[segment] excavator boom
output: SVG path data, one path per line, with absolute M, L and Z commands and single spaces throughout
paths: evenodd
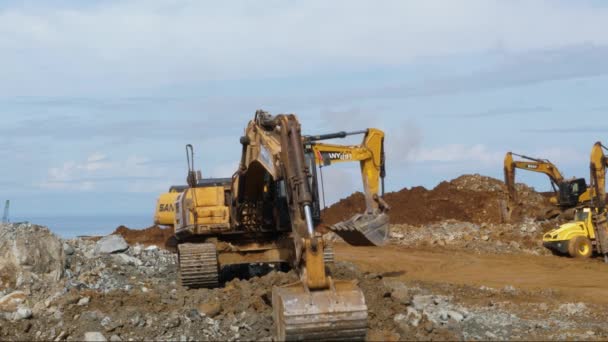
M 274 116 L 262 111 L 258 111 L 255 118 L 249 125 L 243 138 L 243 153 L 240 167 L 235 177 L 235 208 L 240 208 L 246 202 L 257 196 L 264 196 L 265 190 L 261 185 L 270 178 L 271 182 L 266 184 L 278 184 L 285 194 L 285 208 L 288 213 L 292 239 L 295 249 L 291 263 L 300 275 L 301 282 L 273 289 L 272 299 L 277 340 L 365 340 L 367 326 L 367 308 L 363 294 L 354 282 L 333 280 L 326 272 L 324 257 L 324 241 L 315 230 L 314 205 L 319 202 L 312 185 L 314 167 L 307 158 L 299 121 L 295 115 L 282 115 Z

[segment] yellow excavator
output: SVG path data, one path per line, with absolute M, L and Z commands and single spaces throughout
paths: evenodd
M 366 204 L 366 213 L 371 213 L 380 209 L 386 213 L 391 207 L 384 201 L 386 169 L 384 142 L 385 135 L 383 131 L 373 128 L 364 130 L 351 132 L 341 132 L 323 135 L 305 136 L 303 140 L 306 155 L 314 155 L 315 164 L 319 166 L 320 176 L 320 188 L 324 203 L 325 194 L 323 176 L 323 168 L 340 163 L 359 162 Z M 154 219 L 156 225 L 173 226 L 175 222 L 175 203 L 178 197 L 188 186 L 179 186 L 173 185 L 167 192 L 160 195 L 157 201 Z M 357 221 L 366 218 L 362 213 L 345 222 L 334 224 L 331 228 L 336 231 L 341 230 L 345 238 L 350 239 L 349 243 L 357 245 L 356 235 L 350 237 L 347 232 L 353 230 L 353 226 L 357 226 Z M 199 187 L 212 185 L 229 187 L 231 183 L 231 178 L 212 178 L 206 179 L 202 178 L 199 171 L 197 183 Z M 344 138 L 355 135 L 364 135 L 363 142 L 358 145 L 345 145 L 321 143 L 320 141 Z M 374 232 L 369 232 L 367 239 L 374 239 L 377 245 L 386 240 L 387 231 L 380 230 L 380 236 L 374 236 Z M 312 209 L 320 216 L 321 207 Z M 388 215 L 380 217 L 388 219 Z M 318 188 L 312 190 L 319 192 Z
M 544 174 L 548 175 L 555 195 L 549 200 L 561 210 L 571 209 L 585 204 L 589 204 L 594 194 L 594 190 L 588 186 L 584 178 L 565 179 L 560 171 L 553 163 L 546 159 L 534 158 L 509 152 L 505 155 L 504 164 L 505 183 L 507 187 L 509 198 L 509 210 L 518 203 L 518 199 L 515 181 L 516 169 L 520 169 Z M 520 160 L 514 160 L 514 156 L 521 158 Z
M 608 160 L 605 155 L 606 148 L 600 142 L 596 142 L 592 148 L 590 165 L 591 183 L 591 192 L 593 196 L 591 199 L 591 204 L 585 207 L 577 209 L 574 221 L 565 224 L 545 234 L 543 238 L 543 243 L 545 247 L 557 254 L 564 254 L 579 258 L 587 258 L 593 255 L 594 247 L 598 254 L 604 255 L 608 263 L 608 225 L 606 222 L 606 171 L 608 164 Z
M 179 277 L 182 285 L 191 288 L 219 286 L 219 270 L 226 265 L 268 263 L 288 263 L 299 273 L 300 281 L 288 286 L 272 288 L 272 301 L 277 340 L 364 340 L 367 332 L 367 308 L 363 294 L 354 281 L 334 280 L 326 267 L 327 247 L 317 227 L 321 225 L 319 190 L 319 182 L 316 165 L 321 159 L 328 163 L 359 158 L 364 172 L 365 193 L 369 198 L 366 212 L 329 228 L 349 243 L 357 245 L 383 245 L 388 237 L 388 207 L 378 192 L 377 183 L 366 177 L 384 174 L 383 155 L 338 146 L 321 148 L 317 141 L 350 135 L 343 133 L 320 136 L 302 136 L 300 124 L 295 114 L 272 116 L 264 111 L 257 111 L 241 139 L 242 153 L 239 168 L 228 184 L 206 184 L 194 170 L 194 153 L 191 145 L 187 145 L 188 173 L 188 188 L 178 194 L 174 205 L 175 213 L 174 222 L 175 236 L 178 242 Z M 380 131 L 368 129 L 365 133 L 367 143 L 374 144 L 378 141 L 382 150 L 384 136 Z

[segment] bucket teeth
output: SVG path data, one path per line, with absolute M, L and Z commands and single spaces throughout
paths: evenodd
M 340 222 L 329 227 L 334 232 L 349 244 L 356 246 L 382 246 L 387 243 L 389 236 L 389 216 L 385 213 L 378 214 L 358 214 L 354 216 L 349 220 Z
M 190 288 L 211 288 L 219 286 L 219 276 L 217 252 L 214 244 L 203 243 L 201 244 L 182 244 L 178 246 L 179 252 L 179 276 L 182 286 Z
M 285 287 L 273 288 L 273 294 L 272 298 L 275 323 L 277 328 L 276 340 L 281 341 L 364 341 L 367 333 L 367 308 L 362 291 L 353 282 L 335 281 L 335 289 L 308 291 L 299 283 Z

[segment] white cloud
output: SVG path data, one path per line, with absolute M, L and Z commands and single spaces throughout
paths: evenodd
M 548 49 L 581 44 L 608 44 L 608 9 L 579 2 L 479 0 L 448 1 L 438 0 L 369 2 L 365 1 L 317 1 L 287 2 L 278 1 L 226 3 L 214 1 L 131 0 L 106 2 L 78 8 L 52 7 L 47 4 L 25 7 L 6 7 L 0 13 L 0 59 L 4 69 L 0 88 L 10 93 L 47 94 L 90 91 L 102 87 L 107 91 L 122 87 L 143 88 L 192 81 L 257 77 L 281 77 L 318 71 L 386 65 L 400 65 L 417 58 L 461 54 L 473 54 L 491 49 L 512 52 Z
M 115 190 L 131 192 L 154 192 L 161 188 L 158 184 L 152 187 L 150 179 L 170 179 L 165 168 L 147 166 L 148 159 L 137 156 L 131 156 L 123 160 L 111 161 L 104 154 L 94 153 L 81 162 L 71 161 L 64 162 L 62 166 L 49 168 L 46 180 L 37 185 L 41 188 L 48 190 L 87 191 L 98 190 L 102 191 Z M 166 180 L 163 189 L 168 187 Z

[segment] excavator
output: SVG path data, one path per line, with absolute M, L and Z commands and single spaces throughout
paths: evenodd
M 608 160 L 604 152 L 608 150 L 601 142 L 596 142 L 592 148 L 590 165 L 591 183 L 591 192 L 593 195 L 589 205 L 577 209 L 574 221 L 565 224 L 545 234 L 543 240 L 544 246 L 556 254 L 566 254 L 576 258 L 588 258 L 592 256 L 594 251 L 594 246 L 598 254 L 603 255 L 608 264 L 608 224 L 606 220 L 607 211 L 606 206 L 606 168 L 608 165 Z
M 593 189 L 588 187 L 584 178 L 565 179 L 560 171 L 553 163 L 546 159 L 534 158 L 509 152 L 505 155 L 504 164 L 505 183 L 507 187 L 509 198 L 509 210 L 518 200 L 515 182 L 516 169 L 520 169 L 535 172 L 542 173 L 548 176 L 555 194 L 555 195 L 549 200 L 561 210 L 571 209 L 581 205 L 590 203 L 594 193 Z M 522 158 L 520 160 L 514 160 L 514 156 Z
M 228 183 L 206 183 L 194 169 L 194 151 L 191 145 L 186 146 L 188 165 L 187 188 L 178 194 L 174 204 L 174 226 L 178 247 L 179 277 L 182 285 L 191 288 L 208 288 L 220 286 L 220 269 L 229 265 L 268 263 L 288 264 L 299 273 L 299 282 L 286 286 L 272 288 L 273 318 L 276 326 L 275 337 L 279 341 L 326 340 L 364 340 L 367 333 L 367 307 L 364 296 L 355 281 L 335 280 L 326 266 L 328 247 L 317 228 L 321 225 L 318 175 L 316 165 L 320 159 L 328 163 L 359 158 L 364 175 L 365 193 L 368 198 L 367 210 L 347 221 L 328 227 L 347 242 L 355 245 L 380 246 L 388 239 L 388 207 L 379 194 L 375 175 L 384 175 L 383 156 L 379 154 L 339 146 L 320 148 L 318 141 L 350 135 L 344 132 L 322 136 L 302 136 L 300 122 L 295 114 L 282 114 L 274 116 L 258 109 L 240 140 L 242 151 L 239 167 Z M 378 144 L 382 150 L 384 135 L 378 130 L 365 131 L 367 143 Z
M 373 128 L 364 130 L 351 132 L 340 132 L 324 135 L 304 136 L 303 141 L 306 155 L 312 154 L 320 172 L 320 185 L 324 202 L 325 194 L 323 176 L 323 168 L 339 163 L 354 162 L 359 162 L 363 184 L 364 196 L 366 203 L 366 214 L 380 209 L 386 213 L 391 207 L 382 199 L 385 193 L 386 162 L 384 147 L 384 141 L 385 135 L 383 131 Z M 186 185 L 172 185 L 168 192 L 161 194 L 157 201 L 154 217 L 154 224 L 165 226 L 173 226 L 175 222 L 175 203 L 179 195 L 189 187 Z M 364 135 L 363 143 L 356 145 L 344 145 L 321 143 L 320 141 L 344 138 L 355 135 Z M 200 172 L 198 172 L 198 187 L 212 185 L 230 187 L 231 178 L 211 178 L 203 179 Z M 332 229 L 346 232 L 357 226 L 357 221 L 362 219 L 365 215 L 358 215 L 345 222 L 332 225 Z M 382 233 L 376 237 L 371 230 L 365 239 L 373 239 L 378 246 L 388 238 L 383 235 L 386 231 L 380 230 L 375 233 Z M 352 240 L 353 236 L 343 233 L 344 237 L 352 239 L 348 242 L 356 245 L 358 241 Z M 312 208 L 316 215 L 320 216 L 320 206 Z M 378 218 L 388 220 L 388 215 L 382 215 Z M 312 189 L 318 192 L 320 189 Z

